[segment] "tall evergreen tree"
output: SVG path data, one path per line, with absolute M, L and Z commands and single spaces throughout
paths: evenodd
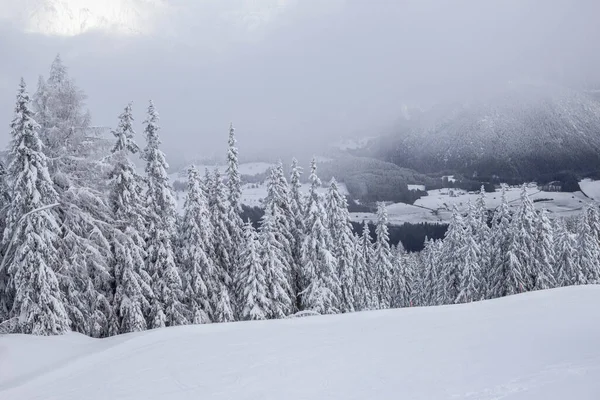
M 290 295 L 291 291 L 289 279 L 287 273 L 289 266 L 286 251 L 289 251 L 289 246 L 285 246 L 278 236 L 279 231 L 278 222 L 282 220 L 282 216 L 278 215 L 280 209 L 272 202 L 266 211 L 261 221 L 260 240 L 261 249 L 260 254 L 261 263 L 267 278 L 268 289 L 267 296 L 270 301 L 268 312 L 269 318 L 282 318 L 292 313 L 294 305 Z
M 443 242 L 443 246 L 440 259 L 440 275 L 438 279 L 439 288 L 437 288 L 440 304 L 451 304 L 455 302 L 458 297 L 461 287 L 461 274 L 463 262 L 462 257 L 462 251 L 464 247 L 465 229 L 465 224 L 462 217 L 455 206 L 454 206 L 450 223 Z
M 44 145 L 43 150 L 49 159 L 49 171 L 59 198 L 60 207 L 57 208 L 61 229 L 57 252 L 62 265 L 58 277 L 73 330 L 90 335 L 103 336 L 107 333 L 102 330 L 91 333 L 91 327 L 105 324 L 110 317 L 111 308 L 109 302 L 111 291 L 110 259 L 111 255 L 110 238 L 114 224 L 106 197 L 107 190 L 105 176 L 109 166 L 102 159 L 108 149 L 108 142 L 99 136 L 99 131 L 90 126 L 90 116 L 85 107 L 86 96 L 69 76 L 67 70 L 58 55 L 51 67 L 50 75 L 47 81 L 40 77 L 33 103 L 37 118 L 40 122 L 40 137 Z
M 301 191 L 301 185 L 300 181 L 302 173 L 302 168 L 298 166 L 297 159 L 292 160 L 290 179 L 290 190 L 289 203 L 292 222 L 290 228 L 292 236 L 291 248 L 292 252 L 292 283 L 293 297 L 295 300 L 295 309 L 300 309 L 301 306 L 299 293 L 305 289 L 306 283 L 302 281 L 302 247 L 304 239 L 304 235 L 306 230 L 304 222 L 305 213 L 304 204 L 304 197 Z
M 145 133 L 147 145 L 144 151 L 144 158 L 146 162 L 146 171 L 148 187 L 147 194 L 148 228 L 146 264 L 149 272 L 151 274 L 155 301 L 151 318 L 154 323 L 152 327 L 161 327 L 162 316 L 157 319 L 157 313 L 164 313 L 166 326 L 172 326 L 186 324 L 187 320 L 184 306 L 181 302 L 183 297 L 183 289 L 180 274 L 175 262 L 173 243 L 175 233 L 176 213 L 176 203 L 170 186 L 167 172 L 168 166 L 164 154 L 160 149 L 158 115 L 151 101 L 148 108 L 148 115 L 145 124 Z
M 219 285 L 213 260 L 210 218 L 207 202 L 201 189 L 199 173 L 195 167 L 191 166 L 188 170 L 187 196 L 184 206 L 184 215 L 182 221 L 180 240 L 180 258 L 184 272 L 183 275 L 185 284 L 184 297 L 191 314 L 190 320 L 195 324 L 210 322 L 213 315 L 213 311 L 211 299 L 215 297 L 215 289 Z
M 502 185 L 501 198 L 501 203 L 494 213 L 489 243 L 491 256 L 490 269 L 486 281 L 486 298 L 493 298 L 501 297 L 506 295 L 505 286 L 508 270 L 508 261 L 507 254 L 512 241 L 511 215 L 506 196 L 506 185 Z
M 533 261 L 534 265 L 535 277 L 534 290 L 539 290 L 553 288 L 557 286 L 555 278 L 555 273 L 553 269 L 555 264 L 555 251 L 553 235 L 553 227 L 544 208 L 539 214 L 537 220 L 536 239 L 536 253 Z
M 353 267 L 354 253 L 355 248 L 353 238 L 353 233 L 346 198 L 340 193 L 335 179 L 332 179 L 326 198 L 326 208 L 329 226 L 330 234 L 333 240 L 333 254 L 336 258 L 338 262 L 337 272 L 339 277 L 341 288 L 340 307 L 342 312 L 350 312 L 354 311 L 355 300 L 354 295 L 356 280 Z
M 595 279 L 596 279 L 600 253 L 600 247 L 590 222 L 588 211 L 587 208 L 579 217 L 577 229 L 577 245 L 576 249 L 577 257 L 577 261 L 582 274 L 585 281 L 580 283 L 591 284 L 596 283 Z
M 387 224 L 387 211 L 384 203 L 378 203 L 376 234 L 377 238 L 375 243 L 372 267 L 374 276 L 374 282 L 377 292 L 379 308 L 388 308 L 392 306 L 393 288 L 394 267 L 389 240 L 389 236 Z
M 377 308 L 377 296 L 374 285 L 375 285 L 372 268 L 373 252 L 373 245 L 371 240 L 369 224 L 364 220 L 361 236 L 355 239 L 355 253 L 354 267 L 356 286 L 354 294 L 356 310 L 368 310 Z
M 230 289 L 232 286 L 232 279 L 229 271 L 232 264 L 230 252 L 233 246 L 228 227 L 227 218 L 228 214 L 223 182 L 219 170 L 215 168 L 213 177 L 210 181 L 209 196 L 209 209 L 213 231 L 212 244 L 214 251 L 214 258 L 218 283 L 213 300 L 215 311 L 214 322 L 229 322 L 234 320 L 233 299 L 231 298 Z
M 481 265 L 480 266 L 481 256 L 481 250 L 476 240 L 476 233 L 467 227 L 463 240 L 463 246 L 460 250 L 460 256 L 462 259 L 462 263 L 459 274 L 459 291 L 454 303 L 466 303 L 476 301 L 482 299 Z M 467 226 L 472 225 L 472 221 L 468 221 Z M 472 220 L 472 213 L 469 219 Z
M 259 253 L 257 248 L 258 240 L 252 224 L 248 221 L 244 227 L 244 234 L 245 242 L 241 256 L 241 265 L 239 273 L 237 276 L 236 288 L 241 295 L 241 299 L 239 316 L 241 320 L 263 320 L 268 318 L 272 308 L 272 304 L 268 297 L 269 290 L 267 274 L 260 259 Z
M 575 236 L 568 231 L 565 220 L 560 218 L 555 225 L 555 239 L 554 244 L 555 250 L 555 270 L 557 285 L 564 286 L 584 284 L 586 280 L 579 263 L 576 251 L 577 243 Z
M 409 263 L 409 259 L 401 242 L 399 242 L 395 249 L 393 256 L 393 288 L 391 305 L 398 308 L 403 307 L 408 307 L 412 306 L 412 292 L 414 280 L 413 276 L 412 263 Z
M 236 146 L 235 131 L 232 123 L 229 129 L 229 133 L 227 157 L 227 182 L 228 214 L 226 220 L 231 240 L 231 248 L 229 249 L 230 263 L 228 266 L 228 273 L 233 278 L 238 272 L 240 261 L 240 255 L 243 242 L 243 222 L 240 215 L 242 190 L 241 189 L 241 180 L 239 172 L 238 150 Z M 239 292 L 237 296 L 232 285 L 231 289 L 234 294 L 234 302 L 239 302 Z
M 49 174 L 46 157 L 42 151 L 42 144 L 38 135 L 39 126 L 33 117 L 25 82 L 21 80 L 17 96 L 14 119 L 11 124 L 12 142 L 10 152 L 9 179 L 13 197 L 8 209 L 6 227 L 3 238 L 5 257 L 9 257 L 8 278 L 7 287 L 2 295 L 9 299 L 7 302 L 10 306 L 8 316 L 15 319 L 16 332 L 42 335 L 61 334 L 69 330 L 69 321 L 56 275 L 60 260 L 56 256 L 56 246 L 59 235 L 59 223 L 55 212 L 51 207 L 56 204 L 58 197 Z
M 522 277 L 524 285 L 523 291 L 533 290 L 537 277 L 534 261 L 534 255 L 537 254 L 535 235 L 536 227 L 536 213 L 533 203 L 527 193 L 526 185 L 523 185 L 520 198 L 521 204 L 513 220 L 513 240 L 515 246 L 512 253 L 517 258 L 522 270 Z
M 318 190 L 322 183 L 317 175 L 316 159 L 311 161 L 311 174 L 309 179 L 311 184 L 306 211 L 306 234 L 303 244 L 302 252 L 303 278 L 308 284 L 306 288 L 301 294 L 301 300 L 304 309 L 316 311 L 321 314 L 339 313 L 341 290 L 337 272 L 337 261 L 331 252 L 332 244 L 332 239 L 327 228 L 326 214 Z
M 131 104 L 127 104 L 123 113 L 119 117 L 119 123 L 117 128 L 113 133 L 117 141 L 112 150 L 112 161 L 114 168 L 110 175 L 110 205 L 116 225 L 111 242 L 113 258 L 114 292 L 114 314 L 115 322 L 109 329 L 110 334 L 123 333 L 146 330 L 150 310 L 150 302 L 154 296 L 151 285 L 151 279 L 144 266 L 145 248 L 144 238 L 145 224 L 142 196 L 141 178 L 137 175 L 134 165 L 129 156 L 136 153 L 140 150 L 134 140 L 135 133 L 132 126 L 133 120 Z
M 270 215 L 273 220 L 270 225 L 270 234 L 274 235 L 274 240 L 278 243 L 281 263 L 283 268 L 283 276 L 286 281 L 284 286 L 287 291 L 287 296 L 293 301 L 293 312 L 296 308 L 296 294 L 293 288 L 295 287 L 293 269 L 293 252 L 292 247 L 294 240 L 292 229 L 293 220 L 291 212 L 289 188 L 283 172 L 283 168 L 281 162 L 275 167 L 271 168 L 267 182 L 267 195 L 264 201 L 265 209 L 265 213 Z

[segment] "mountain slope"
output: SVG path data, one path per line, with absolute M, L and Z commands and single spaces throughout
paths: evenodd
M 52 338 L 14 335 L 0 337 L 0 398 L 25 400 L 42 399 L 78 400 L 113 399 L 125 400 L 186 399 L 344 399 L 511 399 L 546 400 L 571 398 L 580 400 L 597 399 L 600 394 L 600 348 L 597 344 L 600 336 L 600 320 L 597 316 L 597 305 L 600 301 L 600 286 L 581 286 L 533 293 L 466 305 L 408 309 L 273 321 L 169 328 L 99 340 L 90 339 L 74 334 Z
M 452 171 L 468 175 L 512 177 L 535 179 L 540 175 L 566 170 L 585 172 L 597 169 L 600 164 L 600 103 L 587 94 L 551 86 L 535 85 L 512 85 L 503 91 L 469 104 L 439 106 L 426 112 L 413 114 L 410 120 L 399 125 L 392 134 L 371 143 L 366 152 L 370 155 L 422 172 Z

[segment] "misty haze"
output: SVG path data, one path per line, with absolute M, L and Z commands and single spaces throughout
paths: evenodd
M 600 322 L 597 311 L 600 295 L 600 2 L 589 0 L 439 0 L 362 1 L 358 0 L 0 0 L 0 120 L 5 128 L 0 143 L 0 399 L 122 400 L 237 399 L 600 399 Z

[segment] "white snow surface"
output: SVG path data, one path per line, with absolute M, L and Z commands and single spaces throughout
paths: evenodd
M 583 180 L 579 182 L 579 185 L 583 193 L 584 193 L 592 199 L 596 201 L 600 201 L 600 181 L 596 180 L 587 179 L 583 179 Z
M 459 189 L 446 189 L 428 190 L 428 195 L 419 199 L 412 205 L 401 203 L 387 205 L 388 217 L 390 224 L 397 225 L 405 223 L 448 223 L 451 218 L 453 205 L 457 206 L 458 210 L 464 214 L 467 210 L 469 201 L 474 203 L 479 196 L 479 192 L 469 192 Z M 526 189 L 531 199 L 535 201 L 534 206 L 538 209 L 547 208 L 550 217 L 566 217 L 579 214 L 584 206 L 592 200 L 579 191 L 574 193 L 560 192 L 545 192 L 538 189 L 534 184 Z M 507 200 L 511 209 L 516 209 L 520 204 L 520 194 L 522 189 L 519 185 L 507 189 Z M 499 189 L 493 193 L 486 193 L 486 206 L 492 210 L 499 206 L 501 202 L 501 193 Z M 352 219 L 357 222 L 364 221 L 376 221 L 376 213 L 357 212 L 351 214 Z M 600 185 L 596 185 L 598 192 L 600 201 Z
M 0 400 L 179 400 L 215 399 L 298 400 L 303 399 L 363 400 L 396 399 L 511 400 L 600 399 L 600 317 L 596 311 L 600 300 L 600 286 L 581 286 L 530 293 L 496 300 L 461 305 L 393 310 L 258 322 L 246 322 L 160 329 L 99 340 L 73 334 L 57 337 L 39 337 L 19 335 L 0 336 Z

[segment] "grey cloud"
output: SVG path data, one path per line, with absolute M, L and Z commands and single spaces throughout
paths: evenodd
M 289 2 L 270 19 L 263 14 L 237 12 L 247 3 L 238 0 L 239 8 L 224 9 L 234 2 L 198 1 L 194 7 L 167 15 L 154 36 L 117 38 L 95 32 L 68 39 L 21 34 L 7 27 L 0 34 L 0 51 L 11 61 L 0 66 L 0 118 L 8 124 L 18 76 L 24 75 L 34 91 L 37 74 L 45 74 L 55 54 L 60 51 L 73 76 L 89 96 L 89 105 L 96 124 L 113 125 L 120 110 L 130 100 L 134 100 L 137 122 L 141 123 L 147 100 L 152 97 L 160 111 L 165 145 L 172 153 L 190 155 L 223 153 L 228 123 L 233 120 L 238 129 L 242 153 L 291 153 L 289 149 L 310 151 L 346 135 L 375 134 L 401 116 L 402 104 L 417 105 L 468 98 L 511 80 L 536 80 L 576 86 L 600 81 L 600 56 L 597 50 L 600 28 L 595 18 L 600 12 L 598 1 L 538 0 L 513 0 L 499 1 L 459 0 L 448 2 L 430 0 L 370 1 L 353 0 L 329 2 L 305 1 Z M 178 0 L 173 9 L 180 11 L 186 2 Z

